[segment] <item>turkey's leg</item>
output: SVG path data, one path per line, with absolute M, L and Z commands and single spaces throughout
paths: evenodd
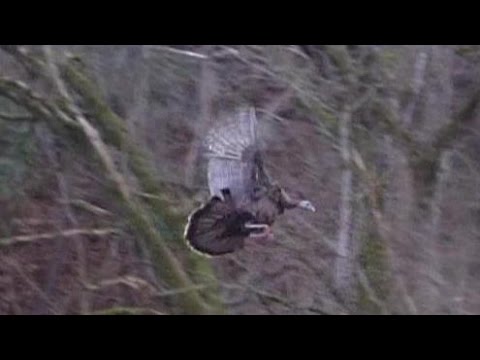
M 244 226 L 248 229 L 261 229 L 265 230 L 260 233 L 256 234 L 251 233 L 249 236 L 249 237 L 254 238 L 263 238 L 271 235 L 272 233 L 271 228 L 269 225 L 265 224 L 248 224 L 248 223 Z

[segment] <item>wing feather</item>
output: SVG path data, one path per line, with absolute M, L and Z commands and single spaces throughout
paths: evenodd
M 254 108 L 241 108 L 225 119 L 224 123 L 217 127 L 212 129 L 208 134 L 205 142 L 208 149 L 207 155 L 208 159 L 208 183 L 211 196 L 217 196 L 223 199 L 222 189 L 230 189 L 234 202 L 238 204 L 245 200 L 248 195 L 255 184 L 256 174 L 256 164 L 254 160 L 254 153 L 258 150 L 257 137 L 257 121 Z

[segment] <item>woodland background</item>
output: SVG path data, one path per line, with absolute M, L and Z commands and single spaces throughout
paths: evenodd
M 203 46 L 117 45 L 0 45 L 0 314 L 480 314 L 480 126 L 478 108 L 480 97 L 480 50 L 478 46 L 281 45 Z M 269 172 L 287 188 L 300 191 L 318 208 L 315 214 L 292 210 L 276 220 L 274 241 L 248 241 L 245 249 L 229 256 L 207 259 L 190 252 L 181 237 L 188 213 L 208 198 L 201 139 L 220 113 L 243 104 L 255 105 L 266 146 L 265 157 Z

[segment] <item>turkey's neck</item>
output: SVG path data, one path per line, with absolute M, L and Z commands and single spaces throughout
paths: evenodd
M 299 203 L 299 201 L 296 201 L 291 198 L 285 190 L 281 189 L 280 197 L 278 203 L 279 201 L 279 206 L 283 208 L 284 209 L 292 209 L 298 207 Z
M 299 203 L 300 202 L 289 201 L 285 201 L 280 204 L 284 207 L 282 208 L 288 209 L 292 209 L 298 207 Z

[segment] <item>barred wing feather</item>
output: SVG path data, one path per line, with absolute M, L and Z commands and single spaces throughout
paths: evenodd
M 257 133 L 256 135 L 257 122 L 254 108 L 242 108 L 225 121 L 225 123 L 218 127 L 211 130 L 208 134 L 206 140 L 208 163 L 208 182 L 211 195 L 222 197 L 222 189 L 230 189 L 233 199 L 237 204 L 243 201 L 250 192 L 254 185 L 256 168 L 254 158 L 257 145 Z

